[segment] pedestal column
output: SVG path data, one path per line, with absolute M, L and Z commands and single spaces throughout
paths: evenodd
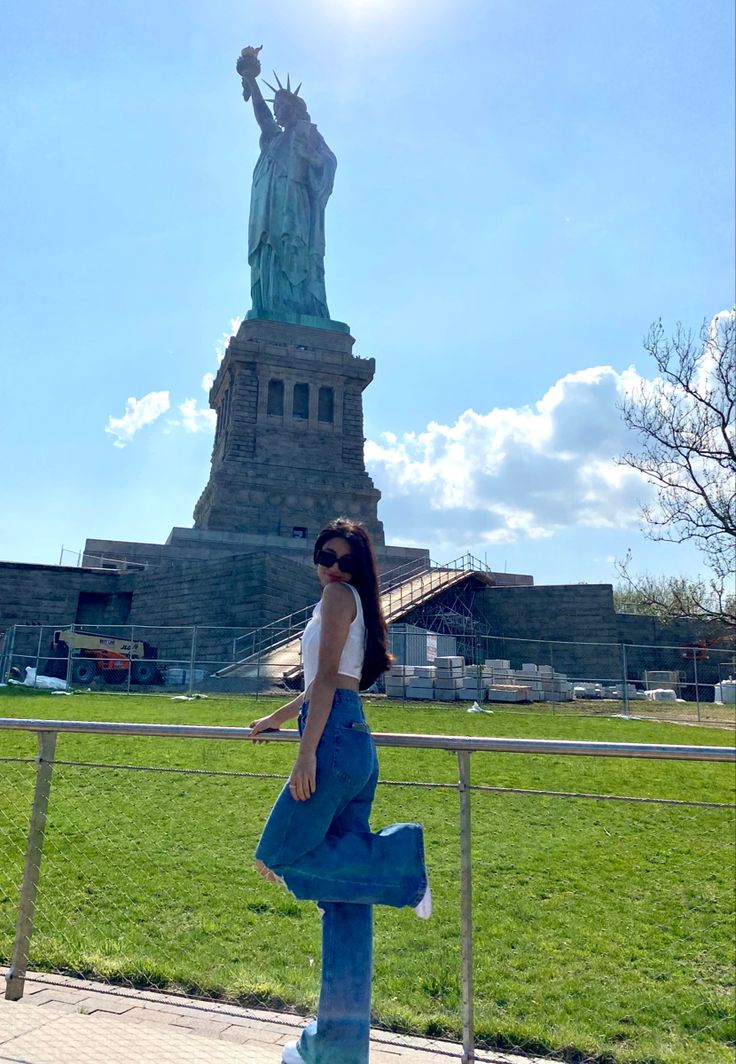
M 383 527 L 376 514 L 380 495 L 364 467 L 362 393 L 374 376 L 375 360 L 352 355 L 353 338 L 346 333 L 264 320 L 245 320 L 230 344 L 209 395 L 210 405 L 218 413 L 210 479 L 194 510 L 195 528 L 266 535 L 312 538 L 326 522 L 341 514 L 364 522 L 378 548 L 384 545 Z

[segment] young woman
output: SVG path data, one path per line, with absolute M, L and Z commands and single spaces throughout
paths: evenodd
M 370 832 L 369 816 L 378 778 L 377 756 L 358 691 L 371 685 L 390 665 L 371 540 L 362 526 L 343 517 L 329 524 L 317 537 L 313 555 L 323 594 L 301 638 L 305 692 L 272 714 L 253 722 L 251 739 L 299 714 L 300 751 L 286 785 L 275 803 L 256 850 L 256 864 L 261 876 L 285 884 L 298 899 L 314 899 L 322 911 L 322 977 L 317 1019 L 306 1027 L 299 1040 L 284 1047 L 282 1064 L 367 1064 L 369 1053 L 373 905 L 412 906 L 423 919 L 431 914 L 431 899 L 425 867 L 422 826 L 415 823 L 394 824 L 377 833 Z

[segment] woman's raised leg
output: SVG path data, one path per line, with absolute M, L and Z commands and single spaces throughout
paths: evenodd
M 367 783 L 355 794 L 346 796 L 343 783 L 335 775 L 306 802 L 298 802 L 282 793 L 267 825 L 255 855 L 275 874 L 284 879 L 289 890 L 299 899 L 332 902 L 347 902 L 365 905 L 380 904 L 396 907 L 417 906 L 427 888 L 422 826 L 414 823 L 393 824 L 375 833 L 370 830 L 368 819 L 377 781 L 377 766 Z M 335 787 L 340 795 L 330 796 Z
M 382 904 L 397 907 L 417 905 L 427 888 L 422 827 L 413 823 L 391 825 L 376 833 L 371 832 L 368 819 L 378 777 L 378 768 L 375 753 L 361 782 L 342 768 L 335 770 L 335 737 L 333 725 L 329 721 L 318 751 L 318 782 L 316 792 L 306 801 L 294 800 L 286 787 L 282 790 L 265 827 L 254 856 L 283 881 L 298 899 L 356 903 L 365 905 Z M 354 737 L 358 745 L 370 743 L 370 736 Z M 343 747 L 349 741 L 343 736 Z

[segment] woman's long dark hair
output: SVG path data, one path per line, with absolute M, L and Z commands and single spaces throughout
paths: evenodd
M 375 557 L 370 538 L 365 528 L 360 523 L 341 516 L 329 523 L 318 535 L 314 547 L 314 561 L 317 565 L 317 555 L 327 541 L 337 537 L 344 539 L 351 546 L 351 552 L 356 561 L 356 568 L 352 576 L 351 583 L 357 590 L 361 600 L 366 631 L 366 646 L 360 682 L 360 689 L 367 689 L 389 668 L 392 659 L 387 650 L 387 629 L 382 610 Z

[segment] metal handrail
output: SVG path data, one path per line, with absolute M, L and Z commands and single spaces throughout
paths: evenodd
M 636 758 L 718 762 L 736 762 L 736 748 L 683 745 L 505 738 L 378 733 L 373 738 L 379 746 L 441 749 L 456 753 L 458 762 L 458 790 L 460 809 L 460 901 L 463 1064 L 472 1064 L 475 1059 L 473 980 L 472 881 L 470 754 L 483 752 Z M 253 729 L 191 725 L 173 725 L 0 718 L 0 730 L 32 731 L 36 733 L 38 744 L 37 773 L 11 965 L 7 973 L 5 998 L 18 1001 L 23 995 L 29 956 L 57 737 L 59 733 L 79 733 L 197 739 L 249 739 Z M 259 732 L 259 739 L 280 742 L 299 742 L 299 733 L 291 731 Z
M 431 565 L 431 561 L 424 558 L 412 559 L 380 574 L 379 579 L 379 588 L 383 594 L 388 591 L 393 587 L 397 586 L 411 576 L 426 572 Z
M 415 586 L 416 578 L 410 580 L 388 593 L 389 599 L 387 606 L 393 611 L 397 609 L 401 610 L 408 605 L 419 604 L 432 592 L 458 581 L 461 573 L 478 571 L 470 568 L 462 568 L 436 567 L 427 573 L 428 586 L 425 586 L 424 574 L 420 574 L 421 584 L 418 594 Z M 460 574 L 452 581 L 447 580 L 448 574 Z M 392 598 L 398 592 L 398 601 L 393 603 Z
M 138 561 L 127 559 L 116 558 L 106 555 L 97 555 L 89 553 L 83 549 L 77 551 L 71 548 L 67 548 L 62 544 L 59 564 L 64 565 L 64 554 L 68 553 L 76 557 L 76 567 L 83 568 L 95 568 L 104 567 L 84 562 L 85 557 L 93 562 L 98 562 L 102 563 L 109 562 L 115 563 L 116 567 L 124 566 L 129 569 L 137 571 L 143 571 L 149 567 L 149 561 Z
M 477 737 L 406 733 L 373 733 L 375 745 L 468 752 L 568 755 L 702 761 L 736 762 L 736 747 L 540 739 L 527 739 L 504 737 Z M 250 738 L 252 729 L 245 727 L 61 720 L 30 718 L 0 718 L 0 730 L 14 730 L 38 732 L 66 732 L 117 735 L 135 735 L 164 738 L 245 740 Z M 278 742 L 298 742 L 300 737 L 296 729 L 260 733 L 259 739 Z

